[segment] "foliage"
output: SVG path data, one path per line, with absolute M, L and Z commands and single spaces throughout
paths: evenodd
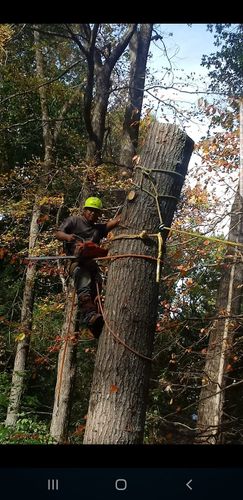
M 32 419 L 27 417 L 23 412 L 19 417 L 15 428 L 6 427 L 0 423 L 0 444 L 54 444 L 55 442 L 49 434 L 48 425 L 40 421 L 35 418 Z
M 73 396 L 73 403 L 70 422 L 69 433 L 69 444 L 81 444 L 83 440 L 89 401 L 90 391 L 92 380 L 95 357 L 97 350 L 97 342 L 93 339 L 87 339 L 85 329 L 82 336 L 81 334 L 78 344 L 77 357 L 77 370 Z
M 6 51 L 5 47 L 14 34 L 14 30 L 12 26 L 8 24 L 4 24 L 6 25 L 0 25 L 0 62 L 2 62 L 4 58 L 5 56 L 6 58 Z
M 211 80 L 209 88 L 218 94 L 222 93 L 232 97 L 242 97 L 242 85 L 243 63 L 242 53 L 243 33 L 243 25 L 241 24 L 236 25 L 230 24 L 212 24 L 208 26 L 210 32 L 214 32 L 215 46 L 220 48 L 219 50 L 209 56 L 204 56 L 201 63 L 209 69 L 209 76 Z
M 38 88 L 44 83 L 38 81 L 36 74 L 35 51 L 33 37 L 33 26 L 26 24 L 18 30 L 16 36 L 8 43 L 8 57 L 1 69 L 0 95 L 1 99 L 1 137 L 0 141 L 1 161 L 0 165 L 6 172 L 17 166 L 21 168 L 30 161 L 42 159 L 43 153 L 43 137 L 41 119 L 41 109 Z M 48 46 L 44 36 L 42 42 L 46 55 L 46 74 L 53 83 L 49 85 L 47 94 L 49 115 L 53 123 L 52 131 L 59 117 L 64 105 L 74 94 L 73 86 L 82 78 L 82 66 L 78 65 L 68 72 L 65 60 L 69 60 L 70 68 L 76 56 L 75 50 L 66 39 L 62 41 L 48 38 Z M 82 104 L 82 94 L 75 89 L 77 97 L 70 107 L 68 116 L 64 120 L 58 140 L 57 149 L 58 153 L 57 157 L 59 161 L 65 159 L 79 160 L 83 150 L 80 138 L 83 134 Z M 62 64 L 66 67 L 68 76 L 60 78 Z
M 0 372 L 0 423 L 5 418 L 8 405 L 9 390 L 11 381 L 10 376 L 11 375 L 6 372 Z
M 48 85 L 48 109 L 54 126 L 63 106 L 73 95 L 77 87 L 81 89 L 69 110 L 56 145 L 56 163 L 43 178 L 43 143 L 38 85 L 42 83 L 36 77 L 32 25 L 19 26 L 15 37 L 6 25 L 7 30 L 4 40 L 4 63 L 1 69 L 0 95 L 2 100 L 1 117 L 0 160 L 1 174 L 0 228 L 2 235 L 0 253 L 1 279 L 5 286 L 1 288 L 0 387 L 0 421 L 5 418 L 16 344 L 21 333 L 20 316 L 26 262 L 22 258 L 27 255 L 29 230 L 33 204 L 36 194 L 40 195 L 39 241 L 35 249 L 35 255 L 54 254 L 62 249 L 60 244 L 53 240 L 53 230 L 66 216 L 79 210 L 80 193 L 86 174 L 94 192 L 102 195 L 106 209 L 105 219 L 116 212 L 118 197 L 130 188 L 132 180 L 116 163 L 119 153 L 125 104 L 128 57 L 127 51 L 112 76 L 111 88 L 112 94 L 106 119 L 106 130 L 103 151 L 106 162 L 94 170 L 84 160 L 87 141 L 83 115 L 83 96 L 87 70 L 83 55 L 61 25 L 41 25 L 42 46 L 44 50 L 47 80 L 53 82 Z M 180 233 L 175 230 L 202 232 L 212 237 L 216 230 L 216 211 L 222 203 L 220 196 L 209 188 L 213 180 L 217 188 L 220 183 L 219 177 L 231 185 L 231 177 L 237 171 L 239 160 L 237 101 L 231 99 L 224 107 L 205 101 L 203 120 L 210 119 L 209 135 L 202 140 L 196 149 L 203 160 L 190 174 L 190 183 L 186 182 L 173 226 L 167 242 L 167 251 L 160 290 L 159 308 L 154 351 L 155 359 L 152 370 L 145 442 L 150 443 L 192 442 L 196 422 L 198 399 L 210 329 L 210 319 L 214 314 L 217 287 L 223 263 L 225 246 Z M 61 331 L 65 298 L 60 277 L 66 277 L 66 269 L 54 263 L 41 263 L 38 268 L 32 333 L 21 415 L 14 430 L 0 425 L 0 440 L 1 444 L 16 443 L 51 443 L 49 429 L 56 376 L 57 358 L 61 343 Z M 216 67 L 210 73 L 212 80 L 212 90 L 238 96 L 241 88 L 242 67 L 241 62 L 242 26 L 216 25 L 217 42 L 224 50 L 204 59 L 204 65 Z M 79 338 L 77 349 L 78 367 L 73 398 L 69 438 L 70 443 L 82 443 L 97 343 L 87 338 L 85 331 Z M 98 49 L 103 63 L 108 49 L 114 47 L 126 26 L 104 24 L 98 34 Z M 231 434 L 234 421 L 240 422 L 239 412 L 242 408 L 241 385 L 235 387 L 229 402 L 227 439 L 236 442 L 242 432 Z M 229 382 L 242 380 L 241 358 L 242 331 L 238 328 L 228 375 Z M 140 149 L 154 115 L 148 110 L 140 124 Z M 75 32 L 79 25 L 72 25 Z
M 152 443 L 173 444 L 192 443 L 195 432 L 198 398 L 200 392 L 203 366 L 204 366 L 211 320 L 214 314 L 217 287 L 220 276 L 220 267 L 224 253 L 224 247 L 219 248 L 205 239 L 206 245 L 201 246 L 201 240 L 189 238 L 184 235 L 172 233 L 167 245 L 167 252 L 164 270 L 163 286 L 160 301 L 154 349 L 154 360 L 150 384 L 150 392 L 149 405 L 146 420 L 145 442 Z

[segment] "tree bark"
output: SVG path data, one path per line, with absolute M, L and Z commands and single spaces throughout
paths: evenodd
M 153 24 L 141 24 L 139 29 L 135 31 L 129 45 L 130 53 L 130 70 L 129 93 L 125 113 L 123 127 L 123 133 L 121 143 L 120 160 L 120 164 L 131 168 L 133 158 L 137 149 L 138 142 L 139 126 L 141 114 L 144 92 L 146 70 L 148 54 L 152 34 Z
M 41 106 L 42 118 L 42 124 L 44 147 L 44 163 L 46 167 L 50 166 L 53 161 L 53 135 L 50 124 L 49 119 L 49 115 L 47 93 L 47 87 L 42 85 L 39 89 L 39 93 Z M 40 45 L 40 33 L 34 29 L 35 50 L 36 64 L 36 72 L 38 77 L 42 82 L 45 80 L 44 59 L 42 51 Z
M 76 291 L 73 280 L 69 277 L 68 289 L 65 304 L 64 323 L 62 329 L 63 345 L 59 352 L 58 359 L 57 379 L 55 393 L 53 410 L 50 431 L 51 436 L 59 443 L 66 442 L 68 435 L 68 429 L 71 411 L 72 394 L 74 385 L 77 366 L 76 363 L 76 343 L 75 339 L 78 338 L 79 322 L 77 318 L 78 310 L 78 304 Z M 83 207 L 84 201 L 90 193 L 90 184 L 87 174 L 83 182 L 80 199 L 80 211 Z
M 156 283 L 156 261 L 144 258 L 126 257 L 113 260 L 109 269 L 104 312 L 105 324 L 98 346 L 91 392 L 84 443 L 89 444 L 130 444 L 141 443 L 143 438 L 149 378 L 157 311 L 158 295 L 158 283 Z M 136 189 L 133 196 L 128 197 L 122 212 L 121 224 L 125 224 L 129 229 L 130 235 L 136 235 L 144 229 L 150 234 L 158 233 L 160 221 L 155 195 L 157 193 L 157 198 L 164 224 L 170 227 L 187 170 L 187 166 L 193 149 L 193 141 L 176 126 L 154 123 L 150 128 L 141 156 L 135 176 Z M 157 237 L 118 239 L 113 242 L 110 255 L 137 254 L 156 258 L 158 254 Z M 121 235 L 125 232 L 120 228 L 117 235 Z M 147 174 L 142 168 L 148 169 Z
M 5 424 L 15 426 L 20 408 L 22 394 L 24 389 L 24 379 L 29 349 L 31 331 L 34 300 L 34 294 L 36 271 L 36 266 L 32 262 L 27 269 L 22 308 L 21 315 L 21 321 L 23 333 L 27 332 L 23 341 L 18 342 L 14 365 L 11 389 L 8 409 Z M 54 144 L 57 139 L 61 129 L 59 122 L 57 121 L 56 125 L 52 131 L 49 118 L 47 86 L 40 86 L 39 93 L 41 106 L 44 153 L 43 170 L 44 180 L 40 179 L 39 187 L 38 187 L 32 214 L 32 218 L 30 227 L 29 246 L 29 251 L 33 251 L 37 242 L 39 230 L 38 220 L 41 213 L 41 208 L 39 204 L 39 194 L 43 197 L 43 188 L 47 178 L 44 174 L 47 174 L 54 162 Z M 42 83 L 45 79 L 45 68 L 44 59 L 41 47 L 40 35 L 38 31 L 34 30 L 34 43 L 36 63 L 36 74 Z M 63 107 L 60 113 L 60 117 L 63 117 L 73 99 L 70 99 Z
M 228 363 L 229 357 L 232 347 L 233 339 L 236 323 L 230 316 L 237 316 L 241 311 L 243 295 L 242 289 L 243 273 L 243 267 L 237 247 L 232 247 L 226 252 L 225 263 L 219 285 L 216 307 L 216 314 L 225 316 L 225 318 L 217 320 L 212 324 L 203 378 L 204 383 L 201 390 L 198 413 L 197 435 L 196 442 L 204 444 L 218 444 L 223 442 L 222 424 L 223 410 L 225 395 L 224 391 L 226 367 Z M 229 234 L 228 237 L 229 241 L 243 243 L 243 207 L 242 200 L 238 188 L 232 208 Z
M 18 341 L 14 364 L 9 402 L 5 424 L 7 426 L 15 426 L 18 418 L 18 414 L 20 409 L 21 399 L 24 389 L 26 370 L 26 364 L 29 350 L 30 338 L 32 327 L 32 321 L 34 298 L 36 271 L 36 264 L 30 262 L 27 268 L 21 313 L 21 331 L 25 336 L 23 340 Z M 30 229 L 29 246 L 29 252 L 31 252 L 35 247 L 38 236 L 39 228 L 38 221 L 41 211 L 38 202 L 38 197 L 36 197 L 35 203 L 33 209 Z
M 103 161 L 101 160 L 102 154 L 102 148 L 104 136 L 105 128 L 105 121 L 108 104 L 110 89 L 110 76 L 111 72 L 109 66 L 107 65 L 101 69 L 102 68 L 97 68 L 96 95 L 92 115 L 92 138 L 90 138 L 87 145 L 87 149 L 86 160 L 94 164 L 94 165 L 98 165 Z
M 81 24 L 81 38 L 76 35 L 72 30 L 69 25 L 66 26 L 72 38 L 85 56 L 87 61 L 87 82 L 84 99 L 84 116 L 88 137 L 86 160 L 94 165 L 99 165 L 102 161 L 102 149 L 105 130 L 105 121 L 110 91 L 110 77 L 115 65 L 125 50 L 136 28 L 136 24 L 129 25 L 126 31 L 117 44 L 103 56 L 106 60 L 102 61 L 101 52 L 97 43 L 97 36 L 100 25 L 95 23 L 92 28 L 87 24 Z
M 24 388 L 24 379 L 29 349 L 31 331 L 34 300 L 34 295 L 36 272 L 36 265 L 30 263 L 27 269 L 21 314 L 21 323 L 23 327 L 23 333 L 28 332 L 25 336 L 24 340 L 18 343 L 15 359 L 9 403 L 5 425 L 15 425 L 17 421 L 20 408 L 22 395 Z M 48 119 L 47 95 L 45 87 L 40 87 L 39 90 L 42 114 L 42 124 L 44 147 L 44 166 L 49 167 L 52 161 L 53 155 L 52 147 L 53 145 L 52 136 Z M 34 250 L 37 241 L 39 231 L 38 220 L 41 213 L 41 209 L 38 202 L 39 197 L 36 195 L 35 203 L 33 209 L 30 229 L 29 250 Z M 40 48 L 40 36 L 38 32 L 34 31 L 36 66 L 36 72 L 38 77 L 42 80 L 44 79 L 44 62 L 43 55 Z
M 71 408 L 71 399 L 73 387 L 75 379 L 76 369 L 76 349 L 77 333 L 75 333 L 77 310 L 77 297 L 72 278 L 69 280 L 67 297 L 64 315 L 65 320 L 63 326 L 61 335 L 63 340 L 58 358 L 57 379 L 55 391 L 54 405 L 53 410 L 50 431 L 51 436 L 55 439 L 57 443 L 61 443 L 66 442 Z

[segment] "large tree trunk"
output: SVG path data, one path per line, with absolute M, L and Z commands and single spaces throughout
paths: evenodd
M 125 113 L 123 127 L 123 133 L 121 142 L 120 163 L 128 167 L 131 167 L 133 158 L 137 149 L 140 119 L 142 107 L 144 91 L 146 71 L 148 53 L 152 34 L 153 24 L 141 24 L 139 30 L 135 31 L 129 45 L 130 53 L 130 69 L 129 92 Z
M 132 254 L 147 255 L 148 259 L 134 257 L 118 258 L 111 263 L 108 275 L 105 304 L 105 325 L 99 342 L 92 385 L 84 443 L 101 444 L 133 444 L 142 442 L 143 437 L 149 378 L 158 300 L 158 284 L 156 280 L 156 262 L 149 258 L 158 256 L 157 237 L 140 238 L 119 239 L 112 244 L 111 255 Z M 129 195 L 122 213 L 122 223 L 130 228 L 129 233 L 136 235 L 145 229 L 150 234 L 158 233 L 161 220 L 158 211 L 159 204 L 164 224 L 169 227 L 172 221 L 176 205 L 182 186 L 193 147 L 193 141 L 176 126 L 154 123 L 151 127 L 146 140 L 135 177 L 136 188 L 135 195 Z M 119 229 L 121 238 L 124 232 Z M 149 174 L 141 169 L 148 169 Z
M 224 392 L 225 382 L 225 372 L 232 346 L 234 332 L 236 327 L 237 319 L 232 318 L 238 315 L 241 311 L 243 295 L 242 289 L 243 271 L 243 266 L 241 257 L 236 247 L 231 247 L 226 253 L 225 262 L 219 287 L 216 305 L 216 314 L 226 316 L 222 319 L 218 319 L 212 324 L 203 378 L 203 385 L 201 390 L 198 414 L 198 431 L 196 442 L 206 444 L 218 444 L 222 442 L 223 436 L 221 428 L 222 424 L 223 408 L 225 396 Z M 230 227 L 228 239 L 234 242 L 243 243 L 243 210 L 242 199 L 239 194 L 238 189 L 232 208 Z
M 69 420 L 70 416 L 72 391 L 74 383 L 76 371 L 76 351 L 77 333 L 75 333 L 77 310 L 77 297 L 72 278 L 69 281 L 67 297 L 64 315 L 65 320 L 63 326 L 61 335 L 63 340 L 58 358 L 57 379 L 55 391 L 55 397 L 50 432 L 51 436 L 59 443 L 64 442 L 67 438 Z
M 21 313 L 21 332 L 25 335 L 22 341 L 18 341 L 14 364 L 9 402 L 5 424 L 7 426 L 14 426 L 17 421 L 20 408 L 22 394 L 24 389 L 26 371 L 26 364 L 29 350 L 30 338 L 32 327 L 32 321 L 34 297 L 36 270 L 36 264 L 30 262 L 27 268 Z M 35 248 L 39 230 L 38 220 L 41 212 L 38 202 L 38 196 L 36 199 L 33 209 L 30 229 L 29 246 L 29 253 Z

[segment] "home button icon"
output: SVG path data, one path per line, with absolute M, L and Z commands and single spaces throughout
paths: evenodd
M 125 491 L 127 488 L 127 483 L 126 479 L 117 479 L 115 482 L 115 486 L 116 490 L 121 491 Z

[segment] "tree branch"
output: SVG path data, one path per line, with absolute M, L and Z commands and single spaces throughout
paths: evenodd
M 11 100 L 10 99 L 36 91 L 40 88 L 44 86 L 49 85 L 60 79 L 63 76 L 76 66 L 81 63 L 81 60 L 79 60 L 73 63 L 73 64 L 63 71 L 57 76 L 53 78 L 38 85 L 33 86 L 32 88 L 26 91 L 22 92 L 18 92 L 9 96 L 4 99 L 0 101 L 2 105 L 5 101 Z
M 124 51 L 133 35 L 137 27 L 137 24 L 132 24 L 127 33 L 123 36 L 121 40 L 113 50 L 110 55 L 106 62 L 109 66 L 111 72 L 117 61 Z

